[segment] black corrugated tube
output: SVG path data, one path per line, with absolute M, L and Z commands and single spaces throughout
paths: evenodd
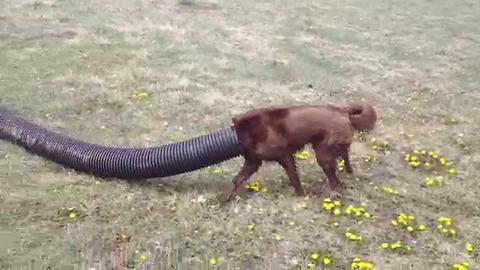
M 25 119 L 5 109 L 0 108 L 0 138 L 21 146 L 30 152 L 71 168 L 103 177 L 113 177 L 127 179 L 135 179 L 164 177 L 183 173 L 200 169 L 208 166 L 217 164 L 241 155 L 242 151 L 235 131 L 231 128 L 227 128 L 205 135 L 184 141 L 155 147 L 137 148 L 127 148 L 103 146 L 80 141 L 76 139 L 48 130 Z

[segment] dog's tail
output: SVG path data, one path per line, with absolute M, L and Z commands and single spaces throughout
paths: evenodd
M 342 108 L 342 110 L 349 115 L 350 122 L 355 129 L 359 131 L 372 131 L 375 127 L 377 116 L 376 112 L 373 106 L 369 104 L 365 103 L 352 103 Z

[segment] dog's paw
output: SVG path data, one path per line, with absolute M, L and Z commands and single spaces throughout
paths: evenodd
M 334 189 L 336 190 L 331 190 L 329 193 L 329 198 L 332 200 L 339 200 L 341 199 L 343 195 L 341 191 L 338 189 Z
M 299 187 L 301 188 L 296 187 L 295 190 L 295 194 L 298 196 L 305 196 L 305 192 L 303 188 Z
M 234 195 L 230 192 L 220 192 L 216 197 L 217 202 L 221 205 L 219 206 L 223 206 L 229 203 Z

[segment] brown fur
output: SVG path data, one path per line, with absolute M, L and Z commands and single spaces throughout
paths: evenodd
M 299 196 L 304 194 L 298 175 L 293 154 L 310 142 L 315 152 L 317 162 L 328 178 L 331 198 L 340 196 L 339 189 L 339 180 L 336 174 L 336 160 L 340 157 L 345 161 L 346 171 L 352 173 L 348 152 L 354 136 L 354 131 L 370 131 L 374 129 L 377 118 L 375 110 L 371 105 L 362 103 L 353 103 L 343 107 L 331 105 L 266 108 L 254 110 L 233 117 L 233 127 L 237 133 L 240 143 L 245 149 L 244 157 L 246 162 L 233 180 L 234 187 L 229 194 L 229 198 L 233 195 L 237 188 L 247 181 L 257 171 L 264 161 L 273 161 L 279 163 L 287 173 L 290 182 Z

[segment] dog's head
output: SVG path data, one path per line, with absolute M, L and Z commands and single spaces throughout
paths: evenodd
M 262 116 L 257 113 L 250 112 L 240 115 L 236 116 L 232 118 L 233 127 L 237 134 L 240 144 L 244 147 L 248 149 L 252 149 L 259 141 L 264 139 L 265 134 L 264 130 L 264 126 L 262 122 Z
M 355 129 L 359 131 L 372 131 L 375 127 L 375 125 L 377 120 L 377 116 L 376 112 L 374 108 L 371 104 L 365 103 L 352 103 L 342 109 L 349 115 L 350 121 Z

